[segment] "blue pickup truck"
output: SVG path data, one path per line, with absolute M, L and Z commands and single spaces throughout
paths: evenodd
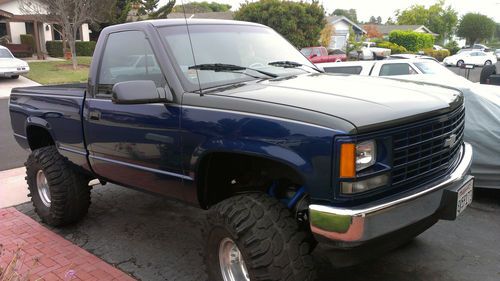
M 32 151 L 26 163 L 29 190 L 36 212 L 45 223 L 56 226 L 72 223 L 84 217 L 90 204 L 91 185 L 110 182 L 178 199 L 208 210 L 204 235 L 207 267 L 210 280 L 315 280 L 312 251 L 317 251 L 339 266 L 360 261 L 406 242 L 442 219 L 454 220 L 471 202 L 473 179 L 468 175 L 472 154 L 471 146 L 463 142 L 464 118 L 463 95 L 456 90 L 379 78 L 326 74 L 321 72 L 283 38 L 270 28 L 248 22 L 201 20 L 158 20 L 112 26 L 102 30 L 92 61 L 88 83 L 18 88 L 12 91 L 9 108 L 14 135 L 19 144 Z

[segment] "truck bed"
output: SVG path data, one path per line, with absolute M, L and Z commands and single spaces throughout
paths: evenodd
M 39 127 L 47 129 L 51 135 L 52 139 L 56 140 L 56 145 L 61 153 L 76 163 L 86 166 L 86 152 L 83 139 L 83 134 L 81 118 L 82 118 L 82 111 L 86 88 L 85 82 L 78 84 L 69 84 L 15 88 L 12 91 L 9 104 L 11 123 L 15 139 L 24 148 L 29 148 L 37 144 L 29 143 L 27 140 L 28 134 Z

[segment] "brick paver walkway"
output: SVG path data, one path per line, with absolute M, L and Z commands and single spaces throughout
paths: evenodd
M 66 240 L 13 208 L 0 209 L 0 245 L 3 245 L 3 253 L 0 257 L 0 265 L 5 268 L 7 264 L 11 261 L 17 249 L 20 249 L 20 261 L 16 269 L 22 276 L 26 276 L 29 270 L 29 280 L 43 280 L 47 281 L 58 280 L 83 280 L 87 281 L 98 280 L 124 280 L 128 281 L 134 279 L 95 256 Z M 68 272 L 75 272 L 72 277 Z

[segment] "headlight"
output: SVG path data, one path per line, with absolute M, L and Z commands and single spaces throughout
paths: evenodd
M 340 183 L 340 191 L 344 194 L 352 194 L 359 193 L 387 185 L 389 180 L 389 174 L 384 174 L 357 181 L 348 181 L 357 178 L 357 173 L 376 164 L 377 154 L 377 146 L 375 140 L 370 140 L 368 141 L 364 141 L 356 144 L 352 143 L 345 143 L 341 144 L 340 159 L 340 167 L 339 174 L 341 179 L 348 179 L 348 180 Z
M 369 140 L 371 141 L 365 141 L 360 143 L 356 145 L 356 171 L 360 171 L 371 166 L 375 164 L 376 160 L 376 145 L 374 140 Z
M 340 166 L 340 178 L 354 178 L 357 172 L 369 167 L 375 164 L 376 160 L 376 144 L 374 140 L 366 141 L 357 144 L 349 143 L 345 143 L 341 145 Z

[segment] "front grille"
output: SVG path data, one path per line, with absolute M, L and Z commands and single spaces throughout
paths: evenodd
M 392 188 L 406 189 L 413 188 L 437 179 L 445 175 L 453 166 L 463 140 L 465 120 L 465 111 L 464 107 L 460 107 L 450 113 L 443 115 L 430 121 L 422 122 L 402 131 L 397 132 L 393 137 L 393 156 L 392 183 Z M 455 142 L 450 145 L 450 137 L 455 134 Z

